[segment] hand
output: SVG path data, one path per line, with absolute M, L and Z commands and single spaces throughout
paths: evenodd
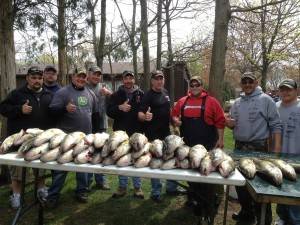
M 66 108 L 67 112 L 72 113 L 76 111 L 76 106 L 73 101 L 73 99 L 71 99 L 67 105 Z
M 129 112 L 131 110 L 131 106 L 132 105 L 128 104 L 129 100 L 128 98 L 123 104 L 118 106 L 119 110 L 120 110 L 124 112 Z
M 105 87 L 102 87 L 100 90 L 100 94 L 106 96 L 110 96 L 112 93 L 110 90 Z
M 181 117 L 179 116 L 180 117 L 175 116 L 172 118 L 173 120 L 174 125 L 178 127 L 182 125 Z
M 217 144 L 216 142 L 215 148 L 219 148 L 223 149 L 224 147 L 224 141 L 222 139 L 218 139 Z
M 225 125 L 230 128 L 233 129 L 234 128 L 236 124 L 235 125 L 235 120 L 232 118 L 231 117 L 229 114 L 225 114 Z
M 145 121 L 151 121 L 153 117 L 153 114 L 149 111 L 151 111 L 151 109 L 149 106 L 148 109 L 145 114 Z
M 31 114 L 32 110 L 32 106 L 29 105 L 29 101 L 27 98 L 26 102 L 22 105 L 22 113 L 25 114 Z

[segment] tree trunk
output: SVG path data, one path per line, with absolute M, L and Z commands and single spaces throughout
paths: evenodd
M 97 59 L 97 63 L 100 68 L 104 67 L 103 66 L 104 53 L 104 49 L 106 30 L 106 0 L 101 0 L 101 24 L 100 37 L 98 49 L 99 57 L 99 63 Z
M 268 60 L 267 49 L 267 45 L 265 36 L 266 28 L 266 7 L 264 7 L 261 13 L 261 39 L 262 61 L 261 80 L 261 86 L 264 92 L 266 91 L 266 79 L 268 68 Z M 262 0 L 261 1 L 262 6 L 264 3 L 264 1 Z
M 136 8 L 137 4 L 136 0 L 132 0 L 133 8 L 132 18 L 131 31 L 129 35 L 130 35 L 130 40 L 132 52 L 132 57 L 133 67 L 134 73 L 138 79 L 137 79 L 139 86 L 140 84 L 141 86 L 140 81 L 138 74 L 137 55 L 138 45 L 137 47 L 135 43 L 136 29 Z
M 144 71 L 143 82 L 143 86 L 144 90 L 150 88 L 149 82 L 150 78 L 150 60 L 149 51 L 148 32 L 148 27 L 147 8 L 147 0 L 140 0 L 141 8 L 141 35 L 143 50 L 143 65 Z
M 68 80 L 67 67 L 67 63 L 66 44 L 66 37 L 65 18 L 65 1 L 63 0 L 57 0 L 58 10 L 58 58 L 59 76 L 59 80 L 63 85 L 67 84 Z
M 158 0 L 157 13 L 157 60 L 156 67 L 159 71 L 160 70 L 162 65 L 161 64 L 161 60 L 162 42 L 162 1 L 164 0 Z
M 87 1 L 88 8 L 90 12 L 91 19 L 92 35 L 93 45 L 95 58 L 98 66 L 100 62 L 100 58 L 98 52 L 98 43 L 96 35 L 96 24 L 95 11 L 95 7 L 97 3 L 93 4 L 94 3 L 90 0 Z
M 228 25 L 230 17 L 230 4 L 229 0 L 219 0 L 214 4 L 216 4 L 215 9 L 215 18 L 214 37 L 211 64 L 209 78 L 209 88 L 210 94 L 217 98 L 221 103 L 223 102 L 222 93 L 224 80 L 225 68 L 225 62 L 226 52 L 227 46 L 226 46 L 228 34 Z

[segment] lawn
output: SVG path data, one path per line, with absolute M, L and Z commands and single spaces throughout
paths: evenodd
M 197 224 L 198 220 L 191 210 L 184 207 L 185 196 L 171 197 L 163 195 L 163 203 L 159 204 L 153 202 L 149 199 L 150 189 L 150 184 L 149 179 L 143 179 L 143 190 L 145 194 L 145 200 L 133 199 L 132 184 L 129 185 L 129 192 L 127 196 L 121 199 L 111 199 L 112 192 L 117 189 L 117 177 L 109 175 L 108 178 L 110 185 L 113 188 L 109 191 L 105 191 L 92 189 L 89 198 L 89 202 L 86 204 L 77 203 L 74 199 L 74 191 L 75 184 L 74 173 L 69 173 L 64 187 L 61 193 L 60 205 L 55 209 L 45 209 L 45 224 L 48 225 L 141 225 L 145 224 L 150 225 L 166 225 L 170 224 L 174 225 Z M 9 208 L 8 198 L 10 193 L 8 185 L 0 187 L 0 225 L 11 224 L 15 211 Z M 27 213 L 20 223 L 26 225 L 37 224 L 37 208 L 34 209 Z M 225 149 L 233 149 L 232 135 L 230 130 L 226 130 L 225 135 Z M 231 214 L 233 210 L 238 210 L 238 204 L 229 202 L 227 225 L 235 224 L 231 219 Z M 215 224 L 222 224 L 222 220 L 223 206 L 221 205 Z M 27 201 L 31 201 L 32 191 L 29 191 L 26 195 Z M 51 183 L 51 179 L 47 179 L 47 184 Z

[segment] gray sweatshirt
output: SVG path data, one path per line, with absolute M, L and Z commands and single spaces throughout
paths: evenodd
M 277 102 L 276 105 L 278 109 L 280 115 L 280 119 L 283 127 L 282 134 L 282 152 L 285 153 L 300 154 L 300 99 L 298 99 L 296 103 L 292 105 L 288 106 L 283 106 L 281 101 Z
M 246 95 L 242 93 L 239 98 L 237 98 L 231 108 L 230 113 L 231 117 L 235 120 L 235 126 L 233 131 L 234 139 L 240 141 L 245 141 L 247 142 L 263 140 L 268 138 L 271 133 L 281 133 L 281 126 L 278 112 L 275 103 L 271 97 L 262 92 L 261 88 L 257 87 L 250 95 Z
M 95 95 L 85 88 L 81 89 L 75 89 L 73 85 L 69 85 L 62 88 L 56 92 L 49 107 L 50 111 L 57 116 L 58 122 L 57 127 L 67 132 L 81 131 L 87 134 L 92 132 L 92 114 L 98 111 L 97 101 Z M 76 105 L 76 111 L 72 113 L 67 112 L 66 107 L 70 101 Z

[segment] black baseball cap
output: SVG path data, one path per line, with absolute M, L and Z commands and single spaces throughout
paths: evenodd
M 57 71 L 57 70 L 54 66 L 50 65 L 48 65 L 44 68 L 44 72 L 49 71 L 53 71 L 55 74 Z
M 131 71 L 129 71 L 125 70 L 124 72 L 123 70 L 122 77 L 130 76 L 134 77 L 134 73 Z
M 254 73 L 252 72 L 246 72 L 242 74 L 241 80 L 248 78 L 248 79 L 255 80 L 257 79 Z
M 33 66 L 29 68 L 27 72 L 27 75 L 43 75 L 43 71 L 37 66 Z
M 91 66 L 88 70 L 89 72 L 93 72 L 94 73 L 98 72 L 102 73 L 101 68 L 95 65 L 93 66 Z
M 164 78 L 164 75 L 162 71 L 161 70 L 158 70 L 151 72 L 151 79 L 156 79 L 154 78 L 160 77 Z
M 287 79 L 283 80 L 279 85 L 279 88 L 286 87 L 290 88 L 291 89 L 297 89 L 297 85 L 296 81 L 295 81 L 292 79 Z

